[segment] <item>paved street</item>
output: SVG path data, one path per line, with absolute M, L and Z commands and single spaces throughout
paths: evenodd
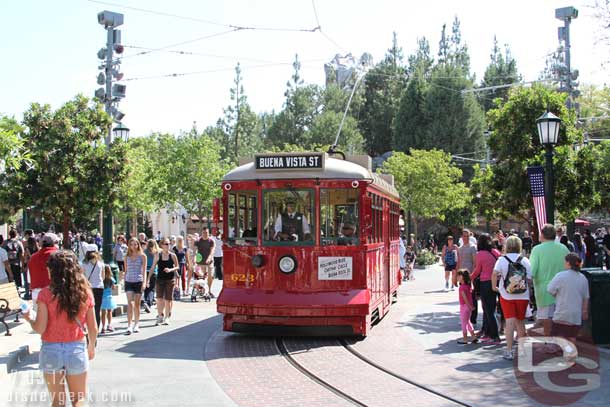
M 349 402 L 310 379 L 291 365 L 281 354 L 275 339 L 251 337 L 221 332 L 221 318 L 215 311 L 215 303 L 180 302 L 176 305 L 174 318 L 170 327 L 154 327 L 154 314 L 144 314 L 141 333 L 124 336 L 125 320 L 119 317 L 116 325 L 124 329 L 99 339 L 98 352 L 90 373 L 91 405 L 150 406 L 204 405 L 212 406 L 348 406 Z M 357 358 L 333 338 L 320 339 L 286 338 L 282 341 L 295 361 L 326 382 L 368 406 L 408 405 L 419 406 L 455 406 L 457 402 L 473 406 L 542 406 L 528 397 L 517 384 L 512 363 L 502 360 L 502 346 L 457 345 L 456 339 L 460 336 L 457 293 L 442 290 L 442 269 L 433 267 L 416 271 L 416 280 L 403 286 L 398 300 L 387 317 L 373 329 L 371 335 L 364 341 L 347 340 L 352 348 L 383 367 L 453 399 L 443 398 L 386 374 Z M 35 348 L 33 353 L 20 367 L 18 372 L 0 379 L 0 405 L 29 406 L 48 405 L 39 401 L 45 393 L 37 368 Z M 609 356 L 601 353 L 601 386 L 573 406 L 607 406 L 610 399 Z

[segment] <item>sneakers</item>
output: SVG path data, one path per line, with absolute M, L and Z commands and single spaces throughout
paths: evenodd
M 159 326 L 163 321 L 163 317 L 161 316 L 157 316 L 156 319 L 155 326 Z
M 143 305 L 146 313 L 151 313 L 151 309 L 149 305 L 145 302 L 144 301 Z
M 452 285 L 451 290 L 451 291 L 455 291 L 455 286 Z
M 513 352 L 510 350 L 505 350 L 503 354 L 503 359 L 507 360 L 511 360 L 511 362 L 514 358 Z
M 133 331 L 134 333 L 138 333 L 139 331 L 139 323 L 135 323 L 137 324 L 134 324 Z
M 210 290 L 209 293 L 208 293 L 210 297 L 211 298 L 215 298 L 215 296 Z
M 457 342 L 458 345 L 467 345 L 468 343 L 468 341 L 464 341 L 463 339 L 459 339 Z
M 170 323 L 169 317 L 167 317 L 163 319 L 162 324 L 163 325 L 169 325 Z
M 482 337 L 481 343 L 488 345 L 497 345 L 501 344 L 501 340 L 498 338 L 494 338 L 484 337 L 483 339 Z
M 133 329 L 131 325 L 130 326 L 129 325 L 125 334 L 126 335 L 131 335 L 133 331 Z
M 103 327 L 100 332 L 100 335 L 104 335 L 106 332 L 106 331 Z
M 114 328 L 110 325 L 108 325 L 106 329 L 108 332 L 114 332 Z

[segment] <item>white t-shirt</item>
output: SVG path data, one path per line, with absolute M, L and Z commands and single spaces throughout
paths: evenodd
M 104 269 L 104 265 L 103 261 L 98 261 L 97 263 L 85 262 L 82 266 L 84 273 L 85 277 L 89 280 L 92 288 L 104 288 L 102 276 Z
M 3 248 L 0 247 L 0 281 L 3 281 L 8 280 L 8 273 L 7 273 L 5 268 L 5 264 L 8 260 L 8 255 L 7 251 Z
M 222 249 L 223 243 L 222 239 L 219 238 L 215 236 L 213 236 L 212 239 L 213 239 L 215 244 L 214 247 L 214 257 L 223 257 L 223 251 Z
M 589 298 L 589 291 L 588 282 L 585 276 L 579 272 L 571 270 L 566 270 L 556 274 L 548 285 L 547 291 L 556 298 L 555 310 L 553 316 L 553 320 L 564 321 L 576 325 L 581 325 L 582 321 L 582 305 L 584 300 Z
M 400 268 L 404 268 L 406 267 L 406 263 L 405 258 L 406 248 L 404 242 L 402 238 L 399 238 L 399 266 Z
M 496 262 L 494 270 L 500 277 L 499 289 L 501 297 L 507 300 L 530 300 L 529 289 L 530 283 L 527 284 L 526 292 L 519 294 L 510 294 L 506 292 L 504 285 L 504 280 L 507 274 L 509 263 L 504 256 L 500 256 Z M 520 262 L 526 269 L 527 280 L 532 280 L 531 267 L 529 259 L 523 256 Z M 516 262 L 520 255 L 516 253 L 510 253 L 506 255 L 511 261 Z

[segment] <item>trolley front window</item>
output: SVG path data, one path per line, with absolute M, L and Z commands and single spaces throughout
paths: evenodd
M 360 243 L 359 238 L 359 229 L 358 190 L 354 189 L 320 189 L 320 215 L 321 229 L 320 229 L 322 245 L 357 245 Z
M 313 207 L 314 192 L 310 189 L 272 189 L 274 190 L 263 190 L 263 201 L 264 209 L 263 216 L 264 223 L 263 239 L 266 244 L 289 245 L 310 245 L 314 244 L 313 236 L 314 226 L 314 214 Z
M 240 244 L 257 244 L 257 191 L 237 191 L 228 195 L 228 240 Z

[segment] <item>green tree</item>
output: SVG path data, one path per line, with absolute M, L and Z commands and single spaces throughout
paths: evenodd
M 406 69 L 403 65 L 403 58 L 402 49 L 398 46 L 396 33 L 394 33 L 391 47 L 387 51 L 384 59 L 366 74 L 364 86 L 364 104 L 360 117 L 360 125 L 366 141 L 366 147 L 369 155 L 376 156 L 390 150 L 394 144 L 394 134 L 395 128 L 393 122 L 399 107 L 400 97 L 406 85 Z
M 173 164 L 168 172 L 164 172 L 163 182 L 170 187 L 171 199 L 166 200 L 170 206 L 180 205 L 190 214 L 194 214 L 200 219 L 209 215 L 213 198 L 221 196 L 220 182 L 225 173 L 232 167 L 221 159 L 221 147 L 215 140 L 203 134 L 195 134 L 191 133 L 184 134 L 174 140 L 174 147 L 168 157 Z
M 291 78 L 287 83 L 287 88 L 285 94 L 286 99 L 283 110 L 276 115 L 270 128 L 267 135 L 268 146 L 280 146 L 284 144 L 299 144 L 307 131 L 311 128 L 316 115 L 319 114 L 319 110 L 322 98 L 322 89 L 316 85 L 305 85 L 300 75 L 300 63 L 297 55 L 293 64 L 294 72 Z
M 22 137 L 23 129 L 15 119 L 0 115 L 0 173 L 11 171 L 18 169 L 21 165 L 22 160 L 27 158 L 27 151 L 24 150 L 24 138 Z
M 579 120 L 586 137 L 591 139 L 610 137 L 610 86 L 599 87 L 594 85 L 586 85 L 580 87 L 581 93 L 576 102 L 580 105 L 580 116 Z
M 383 165 L 381 172 L 392 174 L 401 197 L 401 206 L 406 210 L 410 210 L 415 217 L 422 218 L 438 218 L 443 220 L 449 212 L 465 208 L 470 200 L 469 190 L 464 183 L 460 182 L 461 170 L 451 164 L 451 158 L 449 154 L 438 150 L 422 150 L 412 149 L 409 155 L 399 152 L 393 154 Z
M 248 102 L 244 90 L 240 64 L 238 63 L 235 69 L 234 87 L 230 88 L 230 98 L 233 103 L 224 109 L 224 117 L 220 119 L 217 125 L 222 131 L 214 134 L 221 137 L 218 140 L 221 144 L 223 148 L 223 157 L 228 158 L 236 163 L 239 158 L 245 156 L 250 156 L 255 152 L 261 151 L 263 144 L 261 136 L 261 128 L 258 120 L 258 116 L 252 110 Z
M 507 44 L 503 55 L 498 45 L 497 39 L 494 35 L 494 41 L 491 55 L 490 56 L 490 63 L 487 67 L 480 87 L 488 87 L 516 83 L 520 81 L 521 77 L 518 72 L 516 61 L 513 57 Z M 479 93 L 480 102 L 485 112 L 486 112 L 495 106 L 494 101 L 495 98 L 500 98 L 505 101 L 508 96 L 509 88 L 501 88 L 499 89 L 484 91 Z
M 572 146 L 582 143 L 582 133 L 575 127 L 576 119 L 574 112 L 567 110 L 565 106 L 566 95 L 558 93 L 540 85 L 536 85 L 529 88 L 516 88 L 512 89 L 506 102 L 489 111 L 487 117 L 493 130 L 489 142 L 494 165 L 486 171 L 492 172 L 483 176 L 479 171 L 475 177 L 478 188 L 472 190 L 482 194 L 486 191 L 496 191 L 494 199 L 500 215 L 509 214 L 523 217 L 527 222 L 532 216 L 533 204 L 531 198 L 526 170 L 529 165 L 544 165 L 544 149 L 539 143 L 536 124 L 536 119 L 548 109 L 558 115 L 562 120 L 558 144 L 555 150 L 554 166 L 555 170 L 555 197 L 556 207 L 562 220 L 566 222 L 573 220 L 578 213 L 591 206 L 590 194 L 579 194 L 577 190 L 584 191 L 588 189 L 593 181 L 589 165 L 581 166 L 582 174 L 578 175 L 576 169 L 578 157 Z M 481 207 L 482 213 L 487 209 Z
M 6 179 L 8 186 L 10 202 L 21 208 L 34 207 L 37 213 L 51 222 L 62 224 L 64 233 L 81 224 L 86 224 L 96 217 L 101 207 L 115 209 L 125 175 L 123 164 L 126 152 L 124 143 L 119 140 L 113 143 L 109 150 L 104 144 L 103 140 L 111 120 L 99 104 L 93 104 L 86 98 L 80 95 L 53 112 L 49 105 L 32 104 L 28 111 L 24 113 L 23 125 L 26 130 L 25 147 L 31 154 L 32 167 L 24 166 Z

